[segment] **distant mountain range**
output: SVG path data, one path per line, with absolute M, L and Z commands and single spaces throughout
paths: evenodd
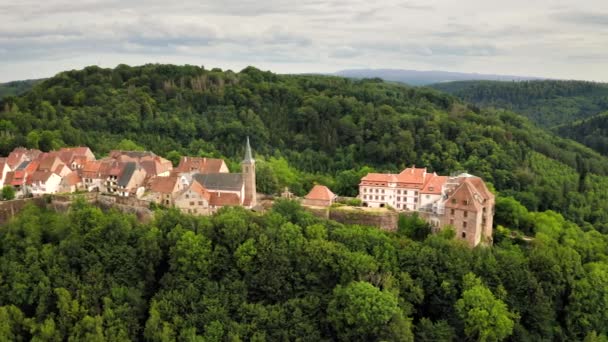
M 386 81 L 391 81 L 404 83 L 415 86 L 422 86 L 437 83 L 470 80 L 484 80 L 507 81 L 539 80 L 544 78 L 521 76 L 500 75 L 488 74 L 466 73 L 439 71 L 424 71 L 396 69 L 348 69 L 346 70 L 338 71 L 335 75 L 351 78 L 380 78 Z

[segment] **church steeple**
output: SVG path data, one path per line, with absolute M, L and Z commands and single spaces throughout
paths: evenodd
M 254 161 L 253 157 L 252 159 L 252 154 L 249 139 L 248 135 L 246 141 L 246 148 L 244 160 L 243 159 L 242 163 L 253 163 Z
M 242 172 L 244 183 L 244 200 L 243 205 L 250 208 L 255 206 L 257 197 L 256 184 L 255 161 L 252 156 L 251 148 L 249 140 L 249 137 L 247 137 L 245 155 L 243 161 L 241 162 Z

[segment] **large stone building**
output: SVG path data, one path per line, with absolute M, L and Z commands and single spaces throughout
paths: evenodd
M 448 226 L 452 226 L 459 238 L 465 240 L 471 247 L 480 244 L 492 244 L 492 229 L 495 199 L 481 178 L 464 173 L 452 176 L 439 176 L 435 173 L 430 173 L 424 168 L 417 168 L 413 167 L 404 169 L 400 174 L 389 174 L 371 173 L 362 178 L 359 187 L 359 197 L 363 202 L 363 206 L 376 207 L 392 207 L 399 211 L 410 212 L 419 212 L 421 217 L 427 220 L 436 231 Z

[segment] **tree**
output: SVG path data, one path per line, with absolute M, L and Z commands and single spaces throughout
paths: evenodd
M 464 332 L 467 337 L 480 341 L 500 341 L 511 335 L 514 325 L 514 319 L 518 317 L 509 311 L 505 303 L 498 299 L 496 299 L 490 290 L 482 284 L 481 280 L 471 273 L 468 273 L 463 280 L 463 289 L 462 298 L 457 301 L 455 306 L 457 314 L 464 323 Z
M 122 139 L 114 148 L 115 150 L 130 151 L 144 151 L 145 149 L 144 147 L 137 144 L 131 140 L 129 139 Z
M 15 191 L 13 187 L 9 185 L 5 185 L 2 189 L 1 196 L 2 194 L 1 198 L 4 200 L 11 200 L 15 198 Z
M 338 336 L 341 340 L 356 340 L 361 341 L 374 340 L 380 336 L 394 318 L 400 314 L 397 297 L 392 293 L 381 290 L 367 282 L 353 282 L 345 286 L 338 285 L 334 290 L 332 299 L 328 306 L 328 319 L 331 323 Z M 410 330 L 407 334 L 411 334 Z
M 173 150 L 168 153 L 167 152 L 166 159 L 167 159 L 171 161 L 173 166 L 175 167 L 178 166 L 181 159 L 182 155 L 181 153 L 175 150 Z
M 495 210 L 496 212 L 494 219 L 497 224 L 500 224 L 512 229 L 520 229 L 526 226 L 528 219 L 528 210 L 515 199 L 512 197 L 503 197 L 499 196 L 496 200 Z

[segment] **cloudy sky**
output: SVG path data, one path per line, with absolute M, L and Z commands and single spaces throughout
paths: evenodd
M 292 2 L 273 0 L 79 0 L 0 0 L 0 81 L 45 77 L 67 69 L 74 69 L 94 64 L 109 68 L 121 63 L 135 65 L 149 63 L 193 64 L 237 70 L 249 65 L 282 73 L 331 72 L 349 68 L 391 68 L 456 71 L 608 81 L 608 0 L 425 0 L 397 1 L 301 0 Z

